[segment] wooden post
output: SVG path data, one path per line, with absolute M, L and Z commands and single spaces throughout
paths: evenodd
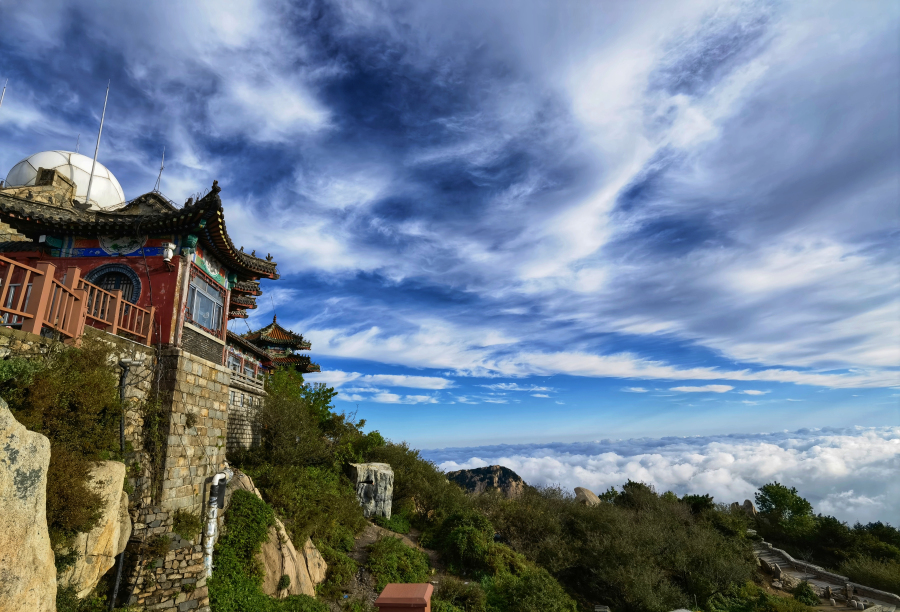
M 434 586 L 430 584 L 399 584 L 388 584 L 375 602 L 375 606 L 379 608 L 379 612 L 431 612 L 430 604 Z
M 119 327 L 120 311 L 124 305 L 124 301 L 122 298 L 122 289 L 113 290 L 113 297 L 110 304 L 109 303 L 107 312 L 112 314 L 111 319 L 111 324 L 107 326 L 105 331 L 113 335 L 117 333 Z
M 146 341 L 147 346 L 152 346 L 152 338 L 154 330 L 155 314 L 155 306 L 150 306 L 149 311 L 149 320 L 147 332 Z
M 40 273 L 33 281 L 31 293 L 26 311 L 32 318 L 24 319 L 22 326 L 22 331 L 40 335 L 44 323 L 46 310 L 48 306 L 48 300 L 52 291 L 56 266 L 49 262 L 44 261 L 36 263 L 36 267 Z M 27 290 L 27 285 L 23 282 L 22 290 L 24 295 Z

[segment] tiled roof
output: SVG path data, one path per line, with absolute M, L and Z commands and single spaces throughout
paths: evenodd
M 226 339 L 227 343 L 237 346 L 243 350 L 250 352 L 258 356 L 265 362 L 271 361 L 271 356 L 263 349 L 249 342 L 241 336 L 229 330 L 228 329 Z
M 298 372 L 319 372 L 321 367 L 317 364 L 311 362 L 309 356 L 303 355 L 290 355 L 292 356 L 274 357 L 272 359 L 273 363 L 280 366 L 289 365 L 293 365 Z
M 155 194 L 146 194 L 130 202 L 125 208 L 111 212 L 82 210 L 74 207 L 51 205 L 0 193 L 0 220 L 32 239 L 42 234 L 59 233 L 69 235 L 96 236 L 173 233 L 178 234 L 195 234 L 209 251 L 243 280 L 262 277 L 278 279 L 277 264 L 269 258 L 258 258 L 235 247 L 227 233 L 219 186 L 215 181 L 210 192 L 195 203 L 190 201 L 180 210 Z
M 261 329 L 244 335 L 244 338 L 251 341 L 261 341 L 300 348 L 306 350 L 310 348 L 309 343 L 304 340 L 302 336 L 284 328 L 277 323 L 277 316 L 275 316 L 272 323 Z
M 232 293 L 230 297 L 230 307 L 237 307 L 249 309 L 256 309 L 257 307 L 256 300 L 254 296 L 245 295 Z
M 258 296 L 262 294 L 258 281 L 243 281 L 236 283 L 231 292 L 238 292 Z

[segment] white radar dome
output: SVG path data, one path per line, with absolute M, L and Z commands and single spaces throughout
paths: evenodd
M 74 182 L 76 186 L 75 200 L 83 202 L 86 197 L 93 159 L 75 152 L 55 150 L 36 153 L 21 161 L 12 168 L 7 176 L 6 183 L 8 187 L 30 186 L 35 184 L 38 168 L 54 169 Z M 98 161 L 94 169 L 93 183 L 91 187 L 90 202 L 92 209 L 113 210 L 123 205 L 125 201 L 124 193 L 119 183 L 111 172 Z

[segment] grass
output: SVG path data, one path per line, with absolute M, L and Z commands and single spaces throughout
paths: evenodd
M 180 509 L 174 513 L 172 531 L 185 540 L 196 540 L 203 528 L 203 524 L 199 513 L 193 513 Z

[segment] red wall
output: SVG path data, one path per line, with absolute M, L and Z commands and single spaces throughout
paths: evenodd
M 174 257 L 169 267 L 160 257 L 126 256 L 57 258 L 45 256 L 36 253 L 8 253 L 3 255 L 9 258 L 33 266 L 39 261 L 48 261 L 57 266 L 56 278 L 61 281 L 68 267 L 73 266 L 80 268 L 82 277 L 92 270 L 106 264 L 128 265 L 137 275 L 141 282 L 141 292 L 137 305 L 143 308 L 149 308 L 152 304 L 156 309 L 155 319 L 161 334 L 161 339 L 154 335 L 153 342 L 170 343 L 172 329 L 173 313 L 176 307 L 178 272 L 180 268 L 180 257 Z

